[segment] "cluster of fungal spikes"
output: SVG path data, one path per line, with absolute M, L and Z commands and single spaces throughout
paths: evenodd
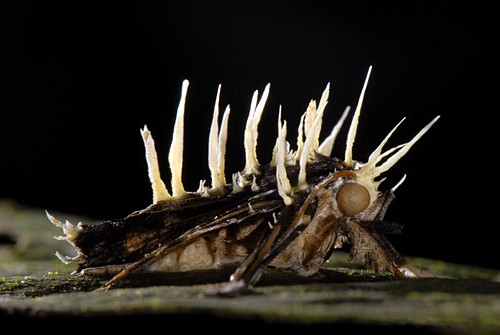
M 313 99 L 309 104 L 307 110 L 301 117 L 298 129 L 297 148 L 294 152 L 286 140 L 287 123 L 281 120 L 281 105 L 278 120 L 278 135 L 270 164 L 276 167 L 277 189 L 287 206 L 293 202 L 293 192 L 307 189 L 306 170 L 307 164 L 314 160 L 316 154 L 330 156 L 336 138 L 351 108 L 347 107 L 341 117 L 328 136 L 320 144 L 319 140 L 322 124 L 322 119 L 328 100 L 331 85 L 328 83 L 318 104 Z M 370 66 L 348 132 L 345 153 L 344 164 L 355 171 L 360 182 L 367 187 L 374 200 L 376 198 L 378 186 L 382 181 L 374 180 L 389 169 L 408 152 L 411 148 L 437 120 L 439 116 L 435 118 L 408 142 L 397 146 L 383 152 L 383 148 L 391 136 L 404 119 L 396 125 L 369 157 L 365 164 L 353 160 L 353 148 L 364 97 L 371 71 Z M 189 193 L 185 191 L 182 180 L 184 121 L 185 104 L 189 82 L 185 80 L 182 86 L 181 99 L 178 107 L 168 159 L 172 177 L 171 185 L 172 195 L 171 196 L 160 176 L 156 151 L 151 134 L 146 125 L 141 131 L 144 143 L 149 176 L 153 191 L 153 204 L 173 198 L 183 198 Z M 217 91 L 212 121 L 209 134 L 208 149 L 208 162 L 212 183 L 209 189 L 202 180 L 197 193 L 206 196 L 223 192 L 226 185 L 225 168 L 225 158 L 230 108 L 229 104 L 225 110 L 219 127 L 219 104 L 221 89 L 220 84 Z M 256 152 L 259 124 L 270 90 L 270 84 L 267 84 L 261 96 L 257 90 L 253 95 L 244 133 L 245 165 L 242 171 L 232 174 L 232 193 L 238 192 L 248 185 L 252 185 L 252 190 L 257 191 L 258 187 L 255 183 L 255 176 L 259 174 L 260 165 Z M 292 185 L 287 175 L 286 167 L 299 164 L 298 184 Z M 394 188 L 401 184 L 404 178 Z
M 62 229 L 64 236 L 55 236 L 54 238 L 58 240 L 62 240 L 66 241 L 75 248 L 75 241 L 78 235 L 82 230 L 82 224 L 80 221 L 75 227 L 71 222 L 67 220 L 63 223 L 51 215 L 46 210 L 46 215 L 51 222 L 53 224 L 57 227 Z M 58 257 L 63 263 L 68 264 L 71 262 L 76 261 L 80 259 L 80 252 L 76 257 L 72 257 L 63 255 L 56 251 L 56 257 Z

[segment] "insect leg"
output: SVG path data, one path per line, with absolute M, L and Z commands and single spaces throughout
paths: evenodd
M 420 277 L 434 277 L 434 275 L 418 269 L 410 264 L 393 246 L 385 236 L 388 233 L 399 233 L 401 226 L 395 223 L 383 221 L 387 209 L 395 197 L 393 190 L 389 190 L 383 193 L 374 205 L 372 211 L 366 215 L 367 220 L 359 221 L 350 219 L 345 222 L 348 234 L 352 244 L 351 253 L 351 259 L 360 256 L 364 257 L 368 265 L 376 271 L 390 271 L 400 279 Z
M 218 294 L 234 294 L 250 285 L 256 284 L 261 277 L 265 269 L 279 253 L 283 251 L 291 242 L 297 238 L 300 234 L 308 225 L 310 221 L 307 217 L 306 212 L 310 209 L 313 202 L 324 194 L 328 185 L 335 180 L 341 177 L 352 176 L 352 172 L 346 171 L 340 171 L 333 174 L 316 187 L 303 201 L 295 201 L 293 205 L 286 206 L 280 215 L 275 225 L 258 246 L 247 258 L 240 266 L 231 277 L 230 281 L 222 285 L 219 290 Z
M 262 276 L 266 268 L 276 256 L 294 240 L 306 226 L 301 220 L 293 220 L 293 216 L 295 212 L 294 206 L 289 206 L 281 213 L 277 221 L 262 239 L 254 250 L 247 257 L 230 277 L 230 281 L 222 284 L 219 286 L 217 293 L 221 295 L 233 295 L 247 289 L 248 285 L 255 285 Z

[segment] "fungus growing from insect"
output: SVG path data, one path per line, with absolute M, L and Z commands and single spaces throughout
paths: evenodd
M 161 177 L 155 143 L 148 127 L 141 129 L 149 177 L 152 187 L 152 204 L 123 218 L 94 223 L 72 225 L 69 221 L 63 223 L 47 213 L 49 220 L 63 230 L 64 236 L 56 237 L 72 244 L 78 250 L 75 257 L 56 255 L 64 262 L 77 262 L 79 273 L 114 275 L 107 287 L 133 272 L 184 271 L 230 267 L 234 271 L 228 282 L 220 284 L 219 293 L 233 293 L 257 283 L 267 268 L 290 270 L 306 276 L 316 273 L 333 251 L 345 245 L 349 247 L 351 257 L 364 260 L 367 267 L 377 272 L 389 271 L 400 278 L 419 277 L 426 275 L 409 264 L 392 246 L 384 235 L 400 233 L 401 225 L 384 220 L 387 209 L 394 198 L 394 193 L 406 176 L 395 186 L 380 192 L 379 187 L 384 179 L 378 178 L 400 160 L 440 117 L 436 117 L 408 142 L 384 151 L 384 146 L 402 121 L 397 124 L 374 150 L 365 163 L 353 159 L 353 150 L 364 96 L 371 71 L 370 67 L 348 130 L 344 159 L 330 157 L 338 134 L 350 110 L 346 109 L 327 138 L 319 142 L 323 115 L 328 104 L 330 85 L 326 86 L 318 104 L 313 99 L 300 119 L 295 150 L 287 140 L 287 122 L 282 119 L 281 106 L 277 118 L 277 136 L 271 161 L 265 165 L 257 156 L 258 129 L 270 90 L 269 83 L 260 97 L 258 90 L 253 93 L 243 138 L 246 163 L 242 169 L 226 177 L 225 159 L 230 108 L 226 107 L 219 124 L 219 106 L 221 86 L 217 90 L 212 122 L 208 134 L 208 163 L 211 179 L 210 187 L 201 180 L 199 189 L 194 192 L 186 191 L 182 182 L 185 105 L 189 81 L 183 82 L 168 159 L 172 177 L 170 193 Z

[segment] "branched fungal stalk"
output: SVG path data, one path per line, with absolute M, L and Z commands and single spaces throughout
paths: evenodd
M 160 175 L 154 140 L 147 126 L 141 129 L 149 177 L 152 187 L 153 200 L 150 206 L 121 219 L 89 224 L 62 222 L 47 213 L 49 220 L 63 231 L 64 236 L 55 237 L 73 244 L 78 253 L 76 257 L 57 255 L 63 262 L 77 262 L 79 272 L 87 274 L 114 274 L 108 287 L 132 272 L 183 271 L 232 267 L 237 268 L 227 282 L 220 284 L 219 294 L 234 293 L 258 282 L 264 271 L 270 267 L 294 271 L 302 275 L 313 275 L 336 249 L 347 246 L 352 258 L 362 258 L 368 267 L 377 272 L 389 271 L 400 278 L 419 277 L 428 275 L 410 265 L 391 245 L 385 235 L 400 232 L 401 225 L 384 220 L 386 211 L 394 197 L 394 191 L 405 181 L 406 175 L 394 186 L 384 191 L 378 191 L 382 181 L 379 177 L 395 165 L 432 126 L 439 119 L 438 115 L 409 141 L 384 151 L 385 145 L 404 119 L 395 126 L 374 150 L 365 163 L 353 159 L 353 150 L 363 101 L 371 71 L 370 66 L 348 131 L 344 159 L 330 157 L 338 134 L 350 111 L 348 106 L 329 135 L 321 143 L 319 139 L 322 126 L 322 118 L 328 103 L 330 84 L 326 86 L 318 105 L 313 99 L 300 119 L 295 151 L 290 149 L 287 139 L 287 122 L 282 120 L 281 105 L 277 119 L 277 136 L 272 158 L 265 166 L 259 162 L 256 152 L 259 125 L 270 90 L 269 83 L 260 97 L 258 91 L 254 92 L 243 137 L 245 164 L 243 170 L 231 173 L 231 182 L 227 183 L 225 173 L 225 158 L 230 110 L 228 104 L 219 123 L 220 84 L 217 90 L 212 120 L 208 136 L 208 164 L 212 184 L 206 187 L 204 179 L 196 192 L 185 191 L 182 181 L 184 125 L 185 106 L 189 81 L 183 81 L 168 159 L 172 177 L 171 181 L 172 195 L 167 189 Z

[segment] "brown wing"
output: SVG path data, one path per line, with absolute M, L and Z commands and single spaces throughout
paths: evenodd
M 237 195 L 238 200 L 225 207 L 214 208 L 214 209 L 196 216 L 191 216 L 173 222 L 169 222 L 163 233 L 148 242 L 148 246 L 156 243 L 156 248 L 148 252 L 143 254 L 141 258 L 126 265 L 121 272 L 109 281 L 106 286 L 111 286 L 117 281 L 145 265 L 150 264 L 167 255 L 177 249 L 190 244 L 204 235 L 229 226 L 237 226 L 243 222 L 251 220 L 259 221 L 263 224 L 267 225 L 267 221 L 261 219 L 267 216 L 272 217 L 272 213 L 278 213 L 283 206 L 283 201 L 274 191 L 247 198 Z M 221 205 L 228 202 L 226 195 L 218 204 Z

